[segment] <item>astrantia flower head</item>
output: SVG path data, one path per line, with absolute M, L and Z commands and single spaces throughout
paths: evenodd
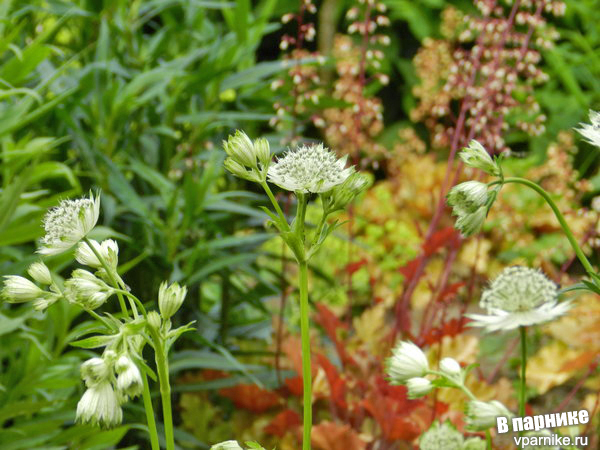
M 264 181 L 269 166 L 271 162 L 271 154 L 268 141 L 264 138 L 256 139 L 253 143 L 250 139 L 243 131 L 237 130 L 234 135 L 230 135 L 227 141 L 223 141 L 223 147 L 228 156 L 224 163 L 225 167 L 235 175 L 244 179 L 257 182 Z
M 450 423 L 446 422 L 442 424 L 436 421 L 420 438 L 419 443 L 419 448 L 422 450 L 462 450 L 464 441 L 463 435 L 457 430 Z
M 495 400 L 488 402 L 474 400 L 467 403 L 466 410 L 466 418 L 467 428 L 472 431 L 483 431 L 495 426 L 496 426 L 498 417 L 503 417 L 507 418 L 512 417 L 512 413 L 501 403 Z
M 453 215 L 461 216 L 461 215 L 473 213 L 483 206 L 485 206 L 488 199 L 488 189 L 486 184 L 478 181 L 467 181 L 454 186 L 447 195 L 447 199 L 448 205 L 452 207 L 453 211 Z
M 466 316 L 474 320 L 469 325 L 483 327 L 488 331 L 508 330 L 523 326 L 533 325 L 553 320 L 568 311 L 571 306 L 570 302 L 557 303 L 558 293 L 556 284 L 549 280 L 541 271 L 525 267 L 515 266 L 505 269 L 490 285 L 482 294 L 480 306 L 488 311 L 487 315 L 472 314 Z
M 97 308 L 103 304 L 115 291 L 115 290 L 93 274 L 83 269 L 77 269 L 72 273 L 72 277 L 65 282 L 65 295 L 70 302 L 79 304 L 85 308 L 92 310 Z
M 117 244 L 114 240 L 110 239 L 105 240 L 100 243 L 90 239 L 89 241 L 96 251 L 111 268 L 116 268 L 118 264 L 118 254 L 119 250 Z M 94 252 L 90 247 L 87 242 L 80 242 L 75 253 L 76 260 L 81 264 L 94 268 L 101 268 L 102 264 Z
M 47 285 L 51 285 L 53 281 L 52 280 L 51 274 L 47 266 L 43 262 L 39 261 L 30 265 L 28 269 L 28 273 L 36 282 Z
M 406 383 L 408 390 L 408 398 L 413 399 L 421 397 L 426 395 L 433 390 L 433 385 L 428 379 L 421 377 L 415 377 L 409 379 Z
M 411 378 L 420 377 L 425 375 L 429 368 L 427 358 L 420 348 L 411 342 L 407 341 L 400 341 L 393 350 L 393 355 L 387 361 L 386 371 L 392 384 L 403 384 Z
M 170 318 L 178 311 L 182 304 L 187 293 L 187 286 L 181 286 L 175 282 L 169 286 L 167 282 L 164 282 L 160 285 L 158 298 L 159 308 L 162 315 L 165 320 Z
M 118 396 L 109 381 L 105 381 L 87 389 L 78 403 L 77 407 L 76 420 L 81 423 L 89 423 L 96 426 L 110 428 L 120 424 L 122 420 L 122 411 Z
M 243 449 L 236 440 L 229 440 L 229 441 L 225 441 L 211 446 L 210 450 L 243 450 Z
M 117 377 L 116 384 L 117 388 L 124 396 L 132 398 L 141 394 L 143 389 L 143 383 L 140 371 L 132 359 L 125 355 L 121 355 L 115 364 L 115 370 L 118 375 Z
M 345 168 L 347 156 L 338 159 L 334 153 L 319 143 L 319 145 L 301 146 L 289 151 L 281 158 L 271 165 L 268 171 L 268 177 L 271 182 L 286 190 L 301 193 L 324 193 L 341 184 L 355 171 L 353 167 Z
M 473 235 L 479 232 L 483 226 L 485 222 L 487 215 L 488 209 L 486 206 L 482 206 L 472 213 L 463 214 L 459 216 L 455 223 L 455 226 L 459 231 L 463 237 L 468 237 Z
M 498 176 L 501 174 L 500 169 L 497 163 L 492 158 L 483 146 L 477 140 L 471 140 L 468 147 L 464 148 L 460 153 L 459 156 L 467 166 L 480 169 L 491 175 Z
M 111 362 L 99 357 L 95 357 L 85 361 L 80 367 L 81 376 L 88 388 L 96 386 L 109 380 L 112 371 Z
M 47 292 L 41 289 L 28 279 L 20 276 L 4 276 L 4 286 L 0 292 L 0 296 L 6 301 L 12 303 L 21 303 L 37 299 L 45 296 Z
M 95 226 L 99 217 L 100 197 L 90 194 L 89 198 L 84 198 L 73 200 L 64 200 L 56 207 L 49 210 L 46 215 L 43 222 L 45 231 L 45 236 L 41 239 L 42 247 L 38 248 L 38 253 L 49 255 L 61 253 L 69 249 L 85 237 Z
M 439 368 L 442 373 L 451 378 L 455 378 L 460 377 L 462 372 L 460 364 L 454 359 L 449 357 L 446 357 L 441 360 L 439 364 Z
M 595 146 L 600 147 L 600 112 L 590 111 L 589 112 L 589 116 L 591 124 L 580 123 L 580 128 L 575 128 L 580 134 L 586 138 L 587 142 Z

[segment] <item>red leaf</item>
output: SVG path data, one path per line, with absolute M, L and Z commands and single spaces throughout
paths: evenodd
M 349 263 L 344 267 L 344 270 L 347 274 L 352 275 L 361 268 L 365 265 L 366 265 L 368 261 L 366 258 L 362 258 L 361 260 Z
M 437 300 L 440 302 L 452 300 L 456 295 L 459 289 L 465 285 L 465 282 L 457 282 L 447 286 L 444 290 L 439 293 Z
M 339 320 L 339 318 L 328 308 L 322 304 L 317 304 L 316 307 L 318 313 L 315 318 L 316 322 L 323 327 L 327 335 L 334 342 L 338 354 L 343 364 L 356 364 L 353 358 L 346 350 L 343 342 L 339 339 L 337 329 L 348 329 L 348 324 Z
M 412 279 L 421 263 L 424 257 L 420 256 L 410 261 L 403 266 L 398 269 L 399 272 L 404 275 L 407 281 Z
M 275 393 L 261 388 L 253 384 L 241 384 L 233 387 L 220 389 L 219 394 L 232 400 L 236 407 L 257 413 L 261 413 L 278 404 L 279 404 L 279 396 Z
M 279 413 L 273 418 L 269 424 L 265 426 L 264 431 L 268 434 L 280 437 L 280 438 L 284 436 L 286 432 L 295 427 L 301 425 L 301 419 L 298 413 L 290 409 L 285 409 Z
M 324 421 L 313 427 L 311 437 L 312 444 L 315 450 L 366 450 L 366 444 L 359 436 L 358 432 L 354 430 L 347 424 L 339 424 L 327 421 Z
M 303 392 L 303 380 L 301 376 L 294 376 L 296 377 L 285 378 L 284 383 L 290 391 L 292 395 L 298 396 L 302 396 Z
M 455 246 L 459 239 L 459 235 L 456 230 L 452 227 L 447 227 L 437 231 L 426 241 L 422 245 L 423 252 L 426 257 L 430 256 L 436 252 L 442 247 L 446 247 Z
M 337 407 L 343 410 L 347 409 L 346 394 L 346 384 L 344 380 L 340 375 L 336 367 L 322 354 L 317 354 L 317 360 L 324 371 L 327 377 L 330 388 L 330 393 L 332 401 L 336 404 Z

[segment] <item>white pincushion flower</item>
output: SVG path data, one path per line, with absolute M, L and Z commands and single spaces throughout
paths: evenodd
M 0 293 L 2 298 L 8 302 L 13 303 L 21 303 L 45 297 L 47 292 L 41 289 L 31 281 L 23 277 L 10 275 L 4 277 L 4 285 Z
M 140 371 L 135 363 L 127 355 L 122 355 L 117 361 L 115 365 L 115 370 L 118 375 L 117 377 L 116 384 L 117 389 L 124 395 L 132 398 L 141 394 L 143 389 L 143 383 Z
M 91 193 L 89 198 L 84 198 L 73 200 L 64 200 L 56 207 L 48 211 L 44 219 L 45 236 L 41 239 L 42 247 L 38 249 L 38 253 L 48 255 L 59 254 L 69 249 L 81 240 L 93 229 L 97 222 L 99 215 L 100 199 L 99 195 L 95 197 Z
M 488 331 L 506 330 L 547 322 L 560 316 L 571 308 L 571 302 L 557 302 L 558 292 L 556 284 L 549 280 L 541 271 L 525 267 L 516 266 L 507 268 L 491 283 L 490 287 L 483 292 L 480 303 L 481 307 L 487 310 L 488 315 L 473 314 L 465 315 L 473 320 L 470 325 L 484 328 Z
M 440 371 L 446 375 L 451 378 L 456 378 L 460 376 L 462 372 L 460 364 L 454 359 L 449 357 L 441 359 L 439 366 Z
M 102 305 L 110 296 L 114 294 L 115 290 L 93 274 L 83 269 L 77 269 L 72 273 L 72 277 L 65 282 L 65 294 L 69 301 L 79 304 L 85 308 L 93 310 Z
M 486 150 L 477 140 L 471 140 L 468 147 L 464 148 L 460 153 L 459 156 L 467 166 L 480 169 L 491 175 L 497 176 L 500 175 L 500 171 L 499 167 Z
M 269 167 L 268 174 L 269 181 L 286 190 L 301 193 L 324 193 L 341 184 L 355 171 L 353 167 L 345 168 L 347 156 L 338 159 L 334 153 L 319 143 L 318 145 L 302 146 L 288 152 Z
M 419 446 L 420 450 L 462 450 L 464 442 L 463 435 L 457 430 L 450 423 L 446 422 L 442 424 L 436 421 L 419 439 Z
M 49 270 L 47 266 L 42 262 L 36 262 L 31 264 L 28 269 L 28 273 L 33 279 L 39 283 L 47 285 L 51 285 L 53 281 Z
M 595 146 L 600 147 L 600 112 L 590 111 L 589 112 L 589 116 L 591 124 L 580 123 L 581 128 L 575 128 L 580 134 L 586 138 L 587 142 Z
M 228 440 L 211 446 L 210 450 L 244 450 L 239 444 L 237 441 L 233 440 Z
M 162 315 L 165 320 L 173 316 L 181 306 L 187 293 L 187 289 L 186 286 L 181 286 L 176 282 L 169 286 L 167 282 L 164 282 L 160 285 L 158 298 L 159 308 Z
M 466 421 L 468 429 L 474 431 L 483 431 L 496 426 L 498 417 L 510 418 L 513 414 L 501 403 L 495 400 L 488 402 L 475 400 L 469 402 L 466 407 Z
M 118 254 L 119 250 L 117 244 L 114 240 L 108 239 L 99 243 L 94 240 L 89 240 L 91 244 L 99 255 L 102 257 L 111 268 L 116 268 L 118 264 Z M 75 257 L 78 262 L 83 265 L 86 265 L 93 268 L 101 268 L 102 264 L 94 252 L 86 242 L 80 242 L 75 253 Z
M 412 378 L 424 376 L 429 368 L 427 358 L 420 348 L 411 342 L 407 341 L 400 341 L 393 350 L 393 355 L 387 361 L 386 371 L 392 384 L 403 384 L 408 380 Z
M 416 377 L 408 379 L 406 383 L 408 390 L 408 398 L 413 399 L 421 397 L 426 395 L 432 391 L 433 387 L 432 383 L 428 379 L 421 377 Z
M 109 381 L 105 381 L 88 388 L 78 403 L 77 407 L 76 420 L 81 423 L 89 423 L 96 426 L 110 428 L 120 424 L 122 420 L 122 410 L 120 406 L 119 398 Z

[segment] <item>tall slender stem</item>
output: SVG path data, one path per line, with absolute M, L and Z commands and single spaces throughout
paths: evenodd
M 269 198 L 274 207 L 282 222 L 286 224 L 287 226 L 287 221 L 283 212 L 277 201 L 274 196 L 266 181 L 262 181 L 261 185 Z
M 301 324 L 302 360 L 303 384 L 303 450 L 311 450 L 312 406 L 312 399 L 311 360 L 310 345 L 309 322 L 308 285 L 308 270 L 306 261 L 299 262 L 300 275 L 299 280 Z
M 163 419 L 165 430 L 166 450 L 175 450 L 174 440 L 173 425 L 171 403 L 171 393 L 168 369 L 168 362 L 163 347 L 163 343 L 161 339 L 155 340 L 155 355 L 158 373 L 163 411 Z
M 146 373 L 142 370 L 141 372 L 143 384 L 143 400 L 144 406 L 146 413 L 151 443 L 152 450 L 160 450 L 159 440 L 158 435 L 157 428 L 154 415 L 151 395 L 148 382 Z
M 521 376 L 519 406 L 519 413 L 520 417 L 525 417 L 526 390 L 526 374 L 527 352 L 527 336 L 526 327 L 522 326 L 520 328 L 521 350 Z
M 559 223 L 577 256 L 580 261 L 588 273 L 594 274 L 595 270 L 581 249 L 578 243 L 566 221 L 563 215 L 554 201 L 546 191 L 539 185 L 529 180 L 518 177 L 510 177 L 503 180 L 504 184 L 513 183 L 524 185 L 536 191 L 539 195 L 543 197 L 553 211 Z M 501 181 L 490 183 L 490 185 L 502 183 Z

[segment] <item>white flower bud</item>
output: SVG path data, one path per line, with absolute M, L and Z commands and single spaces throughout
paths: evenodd
M 446 375 L 450 378 L 455 378 L 460 376 L 462 372 L 460 364 L 456 360 L 452 358 L 446 357 L 441 360 L 439 365 L 440 371 Z
M 102 358 L 94 357 L 82 363 L 80 370 L 81 376 L 88 388 L 93 387 L 108 380 L 111 372 L 109 364 Z
M 96 426 L 110 428 L 120 424 L 122 421 L 122 408 L 121 410 L 119 399 L 110 382 L 106 381 L 92 387 L 88 388 L 78 403 L 77 407 L 76 420 L 81 423 L 85 424 L 89 423 Z
M 234 175 L 240 178 L 255 182 L 260 182 L 261 180 L 259 176 L 255 171 L 251 171 L 247 170 L 245 166 L 242 165 L 229 156 L 224 162 L 224 167 L 230 172 Z
M 466 418 L 467 428 L 472 431 L 483 431 L 495 426 L 497 417 L 511 417 L 512 415 L 504 405 L 497 401 L 484 402 L 475 400 L 477 401 L 470 401 L 466 407 Z
M 488 189 L 486 184 L 478 181 L 467 181 L 454 186 L 447 195 L 447 204 L 453 208 L 453 215 L 461 216 L 473 213 L 483 206 L 485 206 L 488 199 Z
M 117 374 L 116 386 L 119 391 L 127 397 L 135 397 L 141 394 L 143 390 L 143 383 L 140 371 L 134 362 L 127 355 L 122 355 L 117 361 L 115 365 L 115 370 Z
M 408 390 L 408 398 L 413 399 L 418 398 L 426 395 L 432 391 L 433 387 L 432 383 L 428 379 L 421 377 L 415 377 L 409 379 L 406 383 Z
M 159 315 L 156 311 L 152 311 L 147 314 L 147 323 L 149 327 L 157 331 L 159 330 L 162 324 L 162 320 L 160 314 Z
M 100 243 L 94 240 L 90 240 L 91 244 L 97 252 L 111 268 L 116 269 L 118 262 L 118 255 L 119 251 L 117 243 L 113 240 L 109 239 L 103 241 Z M 93 268 L 101 268 L 102 264 L 94 252 L 86 242 L 80 242 L 75 253 L 75 257 L 78 262 L 83 265 L 86 265 Z
M 237 441 L 233 440 L 228 440 L 230 441 L 225 441 L 211 446 L 210 450 L 244 450 L 239 444 Z
M 31 281 L 23 277 L 10 275 L 4 277 L 4 285 L 0 293 L 1 297 L 6 301 L 12 303 L 21 303 L 37 299 L 46 295 L 46 291 L 41 289 Z
M 468 147 L 464 148 L 460 153 L 459 156 L 467 166 L 480 169 L 491 175 L 498 176 L 500 175 L 500 171 L 499 167 L 486 150 L 477 140 L 471 140 Z
M 482 206 L 473 213 L 464 214 L 457 219 L 455 226 L 460 232 L 463 237 L 468 237 L 479 232 L 484 225 L 487 214 L 487 208 L 484 206 Z
M 424 376 L 429 368 L 427 358 L 420 348 L 411 342 L 407 341 L 400 341 L 393 350 L 393 356 L 387 359 L 387 373 L 392 384 L 403 384 L 408 380 L 412 378 Z
M 72 273 L 72 277 L 65 282 L 65 294 L 69 301 L 79 304 L 84 308 L 93 310 L 100 306 L 114 293 L 114 289 L 110 287 L 103 281 L 88 271 L 81 269 L 77 269 Z
M 160 311 L 164 319 L 166 320 L 173 316 L 178 311 L 182 304 L 187 293 L 187 288 L 183 285 L 182 287 L 176 282 L 169 286 L 166 281 L 161 284 L 159 289 L 158 302 Z
M 53 281 L 50 272 L 48 268 L 44 263 L 40 261 L 41 262 L 36 262 L 30 265 L 28 269 L 28 274 L 38 283 L 47 285 L 51 285 Z

